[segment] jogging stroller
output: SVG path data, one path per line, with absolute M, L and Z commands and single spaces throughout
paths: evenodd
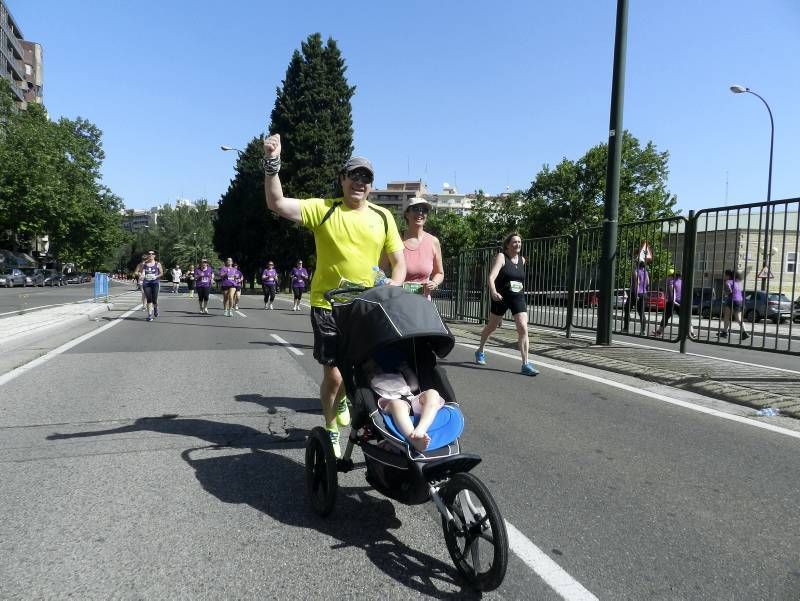
M 305 454 L 306 487 L 312 510 L 324 517 L 334 509 L 338 487 L 338 473 L 353 470 L 352 452 L 355 445 L 361 447 L 365 460 L 367 482 L 383 495 L 405 504 L 412 505 L 432 501 L 440 513 L 447 549 L 456 567 L 470 585 L 485 591 L 497 588 L 503 581 L 507 567 L 508 541 L 504 520 L 487 487 L 469 471 L 482 461 L 479 456 L 462 452 L 458 436 L 463 428 L 463 419 L 453 391 L 443 368 L 437 365 L 436 358 L 444 358 L 454 347 L 454 338 L 433 304 L 420 295 L 407 292 L 398 287 L 344 288 L 326 292 L 340 334 L 336 360 L 351 404 L 351 430 L 342 459 L 336 459 L 324 427 L 315 427 L 308 437 Z M 373 356 L 390 346 L 393 352 L 403 352 L 418 378 L 420 390 L 435 389 L 445 401 L 428 431 L 431 441 L 426 451 L 418 451 L 406 441 L 394 425 L 390 416 L 382 414 L 364 366 Z

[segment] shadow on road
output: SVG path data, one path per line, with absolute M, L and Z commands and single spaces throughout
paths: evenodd
M 279 453 L 267 452 L 276 449 L 303 449 L 309 430 L 286 427 L 284 435 L 265 433 L 248 426 L 167 414 L 157 417 L 142 417 L 127 425 L 109 429 L 67 433 L 52 433 L 46 440 L 60 440 L 142 432 L 148 432 L 191 437 L 208 442 L 208 446 L 187 449 L 181 453 L 182 459 L 194 469 L 196 478 L 204 490 L 224 503 L 248 505 L 287 526 L 316 530 L 339 541 L 332 549 L 355 547 L 361 549 L 375 566 L 404 586 L 421 595 L 443 599 L 477 599 L 481 596 L 465 586 L 456 592 L 441 591 L 437 583 L 450 588 L 462 586 L 460 577 L 453 566 L 427 554 L 411 549 L 389 531 L 402 526 L 391 501 L 366 494 L 368 487 L 340 488 L 334 516 L 326 520 L 314 514 L 305 502 L 305 470 L 303 465 Z M 252 402 L 266 407 L 269 413 L 277 413 L 277 407 L 286 407 L 292 399 L 243 394 L 235 397 L 238 402 Z M 307 406 L 311 400 L 317 405 L 318 399 L 294 399 Z M 438 529 L 438 522 L 429 527 Z
M 467 587 L 453 593 L 440 590 L 438 583 L 451 587 L 460 585 L 460 577 L 453 566 L 429 555 L 410 548 L 389 532 L 402 526 L 391 501 L 366 494 L 368 487 L 340 488 L 334 514 L 326 519 L 315 515 L 305 501 L 305 468 L 295 461 L 282 455 L 254 449 L 247 453 L 231 454 L 228 449 L 213 446 L 185 450 L 181 456 L 195 471 L 196 477 L 205 490 L 225 503 L 246 504 L 285 525 L 315 530 L 340 541 L 332 549 L 355 547 L 362 550 L 374 565 L 399 583 L 420 595 L 443 599 L 477 599 L 481 597 Z
M 167 434 L 194 437 L 221 447 L 257 449 L 264 449 L 272 447 L 276 444 L 288 444 L 287 448 L 300 448 L 304 446 L 308 431 L 300 429 L 287 428 L 285 437 L 262 432 L 249 426 L 192 418 L 181 418 L 176 415 L 167 414 L 159 417 L 145 417 L 137 419 L 131 424 L 110 429 L 69 433 L 54 433 L 46 437 L 47 440 L 57 440 L 92 437 L 146 431 Z

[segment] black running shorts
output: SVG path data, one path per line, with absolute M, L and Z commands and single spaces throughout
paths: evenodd
M 503 296 L 503 300 L 499 302 L 492 299 L 491 304 L 490 311 L 493 315 L 502 316 L 509 310 L 512 315 L 527 312 L 527 306 L 523 293 L 506 293 L 501 296 Z
M 331 310 L 317 307 L 311 307 L 310 317 L 314 336 L 314 347 L 313 356 L 321 365 L 336 366 L 336 355 L 339 332 L 334 320 Z

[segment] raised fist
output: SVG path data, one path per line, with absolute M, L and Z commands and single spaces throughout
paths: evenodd
M 280 157 L 281 149 L 280 134 L 274 134 L 267 137 L 264 141 L 264 152 L 266 157 L 269 158 Z

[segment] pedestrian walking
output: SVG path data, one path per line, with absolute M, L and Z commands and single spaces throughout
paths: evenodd
M 293 292 L 294 304 L 292 310 L 295 311 L 300 311 L 300 304 L 303 293 L 306 289 L 309 278 L 308 272 L 303 266 L 302 260 L 298 260 L 295 266 L 290 272 L 291 286 Z
M 214 270 L 209 264 L 208 259 L 203 258 L 199 267 L 194 270 L 197 291 L 197 295 L 201 314 L 209 314 L 207 307 L 211 288 L 214 277 Z
M 178 263 L 171 269 L 171 278 L 173 286 L 172 291 L 173 294 L 177 294 L 179 291 L 180 281 L 183 274 Z
M 673 268 L 669 268 L 667 277 L 665 281 L 665 294 L 666 300 L 665 307 L 660 324 L 651 334 L 656 337 L 661 337 L 667 325 L 672 319 L 675 312 L 680 312 L 680 308 L 683 290 L 681 273 Z M 690 320 L 689 327 L 689 336 L 692 340 L 696 338 L 693 325 Z
M 742 314 L 744 300 L 743 283 L 743 276 L 741 272 L 728 269 L 724 272 L 722 307 L 723 309 L 723 328 L 718 334 L 719 339 L 727 339 L 731 331 L 731 324 L 732 318 L 738 323 L 740 330 L 740 340 L 747 340 L 749 335 L 744 328 Z
M 637 266 L 633 270 L 631 277 L 630 292 L 624 306 L 623 321 L 623 331 L 627 333 L 629 328 L 631 308 L 635 305 L 639 318 L 639 335 L 645 335 L 646 331 L 645 308 L 645 297 L 650 285 L 649 274 L 647 270 L 645 261 L 639 261 Z
M 189 299 L 190 297 L 191 299 L 194 295 L 196 276 L 195 275 L 195 266 L 196 265 L 192 264 L 187 271 L 186 276 L 187 287 Z
M 339 427 L 349 425 L 350 417 L 341 374 L 336 364 L 337 341 L 339 333 L 333 318 L 330 303 L 323 298 L 326 291 L 336 288 L 343 279 L 368 286 L 374 282 L 374 266 L 379 265 L 381 253 L 385 253 L 392 268 L 392 278 L 385 282 L 390 285 L 398 285 L 405 281 L 406 271 L 402 242 L 393 215 L 384 208 L 373 204 L 367 200 L 374 177 L 374 170 L 370 160 L 362 157 L 351 157 L 340 170 L 339 181 L 344 196 L 333 199 L 311 198 L 301 200 L 284 197 L 279 177 L 281 148 L 280 135 L 267 136 L 264 142 L 264 154 L 265 192 L 268 208 L 284 218 L 301 223 L 314 233 L 317 261 L 315 274 L 311 286 L 311 322 L 314 335 L 314 357 L 323 367 L 323 378 L 320 387 L 320 399 L 327 432 L 335 455 L 340 458 Z
M 481 333 L 479 346 L 475 353 L 475 362 L 480 365 L 486 365 L 484 347 L 489 337 L 499 326 L 506 311 L 510 311 L 514 320 L 518 337 L 518 347 L 522 360 L 522 365 L 520 371 L 523 375 L 536 376 L 539 372 L 528 358 L 529 344 L 527 323 L 528 319 L 526 302 L 524 293 L 526 259 L 521 255 L 522 241 L 518 233 L 514 232 L 506 236 L 502 244 L 502 251 L 497 254 L 490 270 L 487 283 L 491 298 L 490 312 L 488 321 Z
M 263 296 L 264 294 L 264 306 L 265 310 L 272 310 L 277 287 L 279 286 L 279 276 L 272 261 L 268 261 L 265 268 L 262 271 L 261 277 Z

